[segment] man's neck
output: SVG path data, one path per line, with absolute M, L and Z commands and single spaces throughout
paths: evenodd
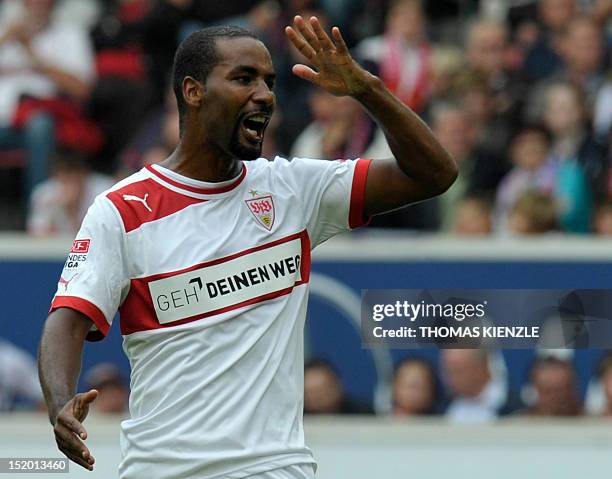
M 242 162 L 234 157 L 229 157 L 227 153 L 223 152 L 218 149 L 194 144 L 183 139 L 175 150 L 167 159 L 160 163 L 160 165 L 186 177 L 201 181 L 212 182 L 222 182 L 236 177 L 240 173 L 242 166 Z

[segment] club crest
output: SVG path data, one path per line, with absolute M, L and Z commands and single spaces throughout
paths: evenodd
M 244 200 L 251 213 L 258 222 L 260 224 L 268 230 L 271 231 L 274 223 L 275 215 L 274 204 L 272 196 L 270 193 L 260 193 L 252 189 L 249 193 L 254 197 Z

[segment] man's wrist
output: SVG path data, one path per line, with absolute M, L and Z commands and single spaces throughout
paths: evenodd
M 368 72 L 366 72 L 366 76 L 363 87 L 362 89 L 351 96 L 367 107 L 370 102 L 378 98 L 387 91 L 383 81 L 379 77 Z

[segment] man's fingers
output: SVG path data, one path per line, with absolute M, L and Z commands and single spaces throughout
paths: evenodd
M 70 430 L 66 428 L 62 427 L 56 427 L 54 432 L 57 441 L 62 443 L 66 447 L 72 450 L 75 454 L 80 455 L 90 456 L 90 452 L 83 442 Z
M 338 51 L 338 52 L 349 55 L 350 53 L 345 41 L 344 40 L 339 28 L 337 27 L 333 27 L 332 30 L 332 34 L 336 43 L 336 47 Z
M 85 468 L 89 470 L 93 470 L 93 464 L 95 463 L 95 459 L 91 455 L 88 450 L 84 450 L 80 448 L 75 449 L 72 443 L 68 441 L 64 441 L 63 439 L 58 437 L 57 440 L 58 447 L 62 453 L 64 453 L 69 459 Z
M 85 404 L 88 404 L 92 402 L 96 399 L 98 395 L 98 391 L 96 389 L 92 389 L 83 394 L 78 395 Z
M 91 471 L 93 470 L 93 463 L 91 463 L 87 462 L 84 458 L 80 457 L 72 452 L 70 451 L 66 451 L 62 450 L 62 451 L 70 460 L 79 465 Z
M 312 47 L 305 41 L 303 37 L 298 34 L 292 27 L 286 27 L 285 31 L 288 37 L 293 44 L 304 57 L 311 61 L 313 61 L 316 55 L 316 53 Z
M 301 16 L 297 15 L 294 19 L 294 24 L 302 36 L 306 41 L 312 47 L 315 52 L 319 52 L 322 48 L 317 38 L 310 28 Z
M 70 431 L 76 434 L 83 439 L 87 439 L 87 434 L 86 430 L 82 424 L 82 423 L 78 421 L 75 417 L 67 415 L 60 414 L 58 417 L 58 422 L 64 426 Z
M 305 65 L 299 64 L 293 65 L 292 71 L 295 75 L 305 80 L 309 81 L 313 83 L 318 84 L 318 74 L 314 70 L 309 67 Z
M 310 17 L 310 24 L 319 43 L 323 49 L 328 50 L 334 50 L 335 46 L 329 37 L 325 32 L 322 27 L 317 17 Z
M 73 400 L 73 414 L 78 420 L 83 421 L 86 417 L 88 413 L 89 409 L 89 404 L 93 402 L 97 398 L 98 392 L 97 390 L 93 389 L 85 393 L 81 393 L 76 395 Z

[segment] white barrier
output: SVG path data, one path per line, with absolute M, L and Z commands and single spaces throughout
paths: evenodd
M 542 421 L 529 418 L 508 420 L 488 426 L 478 425 L 450 425 L 439 419 L 400 421 L 371 417 L 344 417 L 306 418 L 307 441 L 320 465 L 316 479 L 422 479 L 518 479 L 544 478 L 564 479 L 608 477 L 612 468 L 612 421 L 603 421 L 598 419 Z M 61 457 L 54 444 L 51 427 L 43 415 L 12 414 L 0 416 L 0 457 Z M 119 418 L 92 416 L 86 422 L 90 438 L 87 443 L 96 458 L 95 472 L 90 473 L 73 464 L 69 474 L 52 477 L 96 478 L 110 479 L 117 476 L 116 468 L 119 460 Z M 39 479 L 41 474 L 20 474 L 13 477 Z
M 381 230 L 369 230 L 349 233 L 333 238 L 314 250 L 313 259 L 323 261 L 352 261 L 365 262 L 415 260 L 440 261 L 457 260 L 546 260 L 575 261 L 596 260 L 609 261 L 612 257 L 612 239 L 589 236 L 576 236 L 549 234 L 524 238 L 463 238 L 444 235 L 431 235 Z M 21 233 L 0 233 L 0 259 L 45 259 L 49 260 L 65 258 L 73 238 L 35 239 Z

